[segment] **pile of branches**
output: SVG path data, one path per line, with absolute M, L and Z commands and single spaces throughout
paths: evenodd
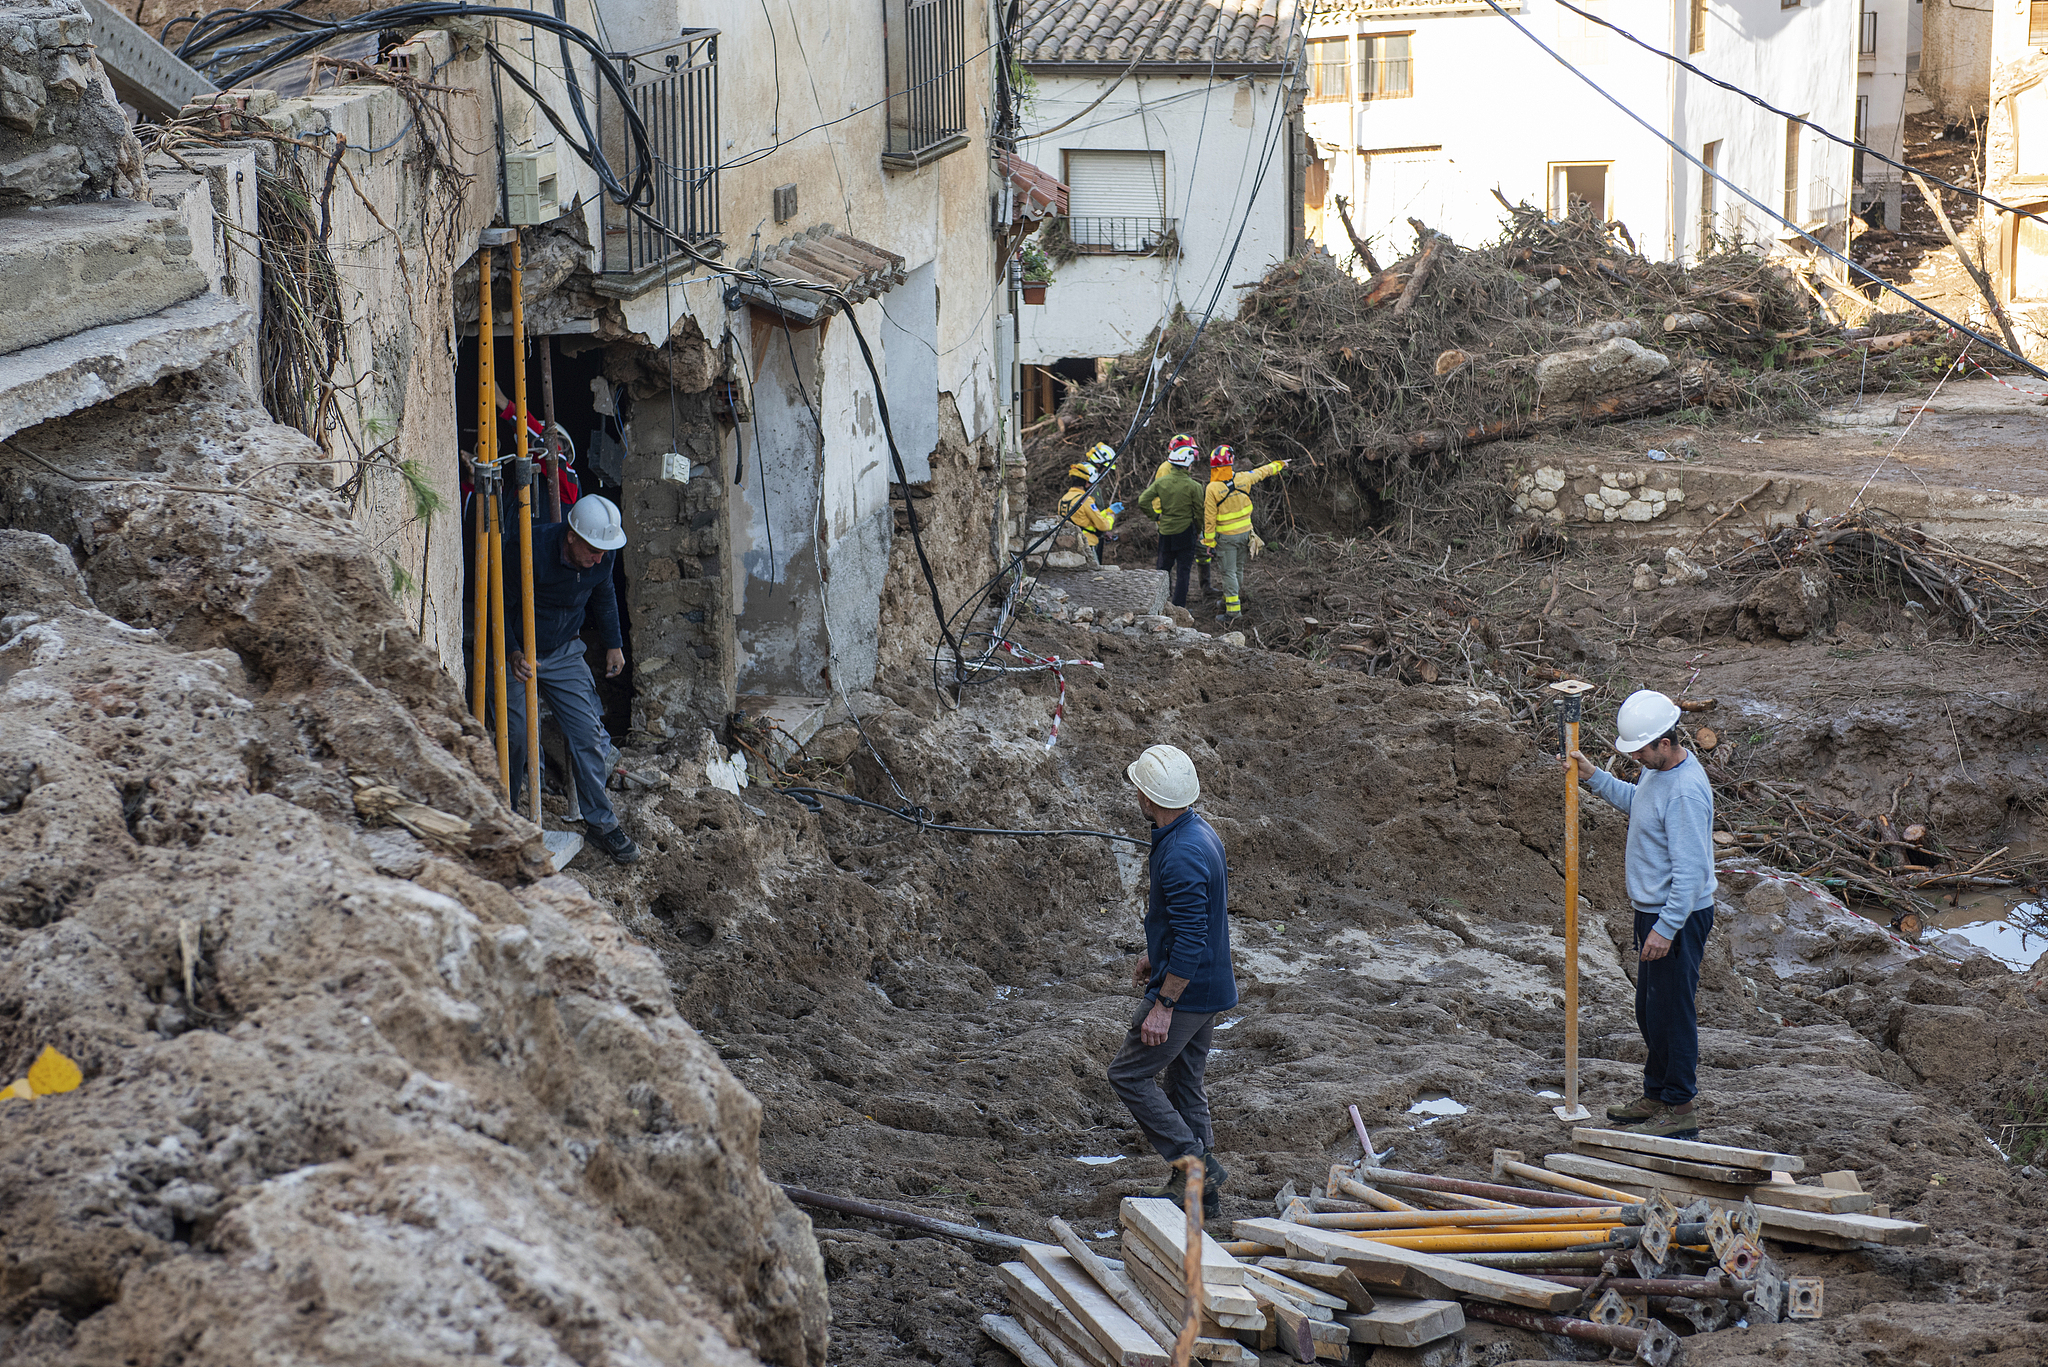
M 1895 793 L 1892 811 L 1871 816 L 1813 801 L 1802 784 L 1749 778 L 1716 783 L 1716 813 L 1725 830 L 1716 839 L 1777 868 L 1796 873 L 1847 896 L 1862 898 L 1888 908 L 1894 927 L 1912 936 L 1938 907 L 1925 893 L 1929 890 L 1957 891 L 2036 886 L 2048 875 L 2048 856 L 2014 857 L 2009 846 L 1991 850 L 1949 845 L 1924 823 L 1909 822 L 1897 814 Z
M 1361 488 L 1378 489 L 1388 466 L 1550 428 L 1642 416 L 1695 405 L 1808 408 L 1836 347 L 1877 346 L 1831 321 L 1817 294 L 1792 267 L 1748 248 L 1730 247 L 1690 266 L 1651 261 L 1637 252 L 1620 223 L 1601 221 L 1582 205 L 1561 221 L 1525 206 L 1510 206 L 1503 236 L 1492 245 L 1467 250 L 1415 220 L 1417 246 L 1407 257 L 1361 282 L 1318 248 L 1278 264 L 1244 297 L 1236 318 L 1215 318 L 1202 331 L 1182 312 L 1099 381 L 1070 390 L 1059 415 L 1065 442 L 1121 441 L 1135 415 L 1156 398 L 1150 427 L 1196 432 L 1206 445 L 1227 440 L 1257 459 L 1303 459 L 1296 476 L 1350 478 Z M 1670 356 L 1672 367 L 1653 383 L 1593 401 L 1539 408 L 1535 368 L 1544 355 L 1626 336 Z M 1916 348 L 1884 340 L 1869 369 L 1879 383 L 1914 358 Z M 1847 388 L 1856 386 L 1860 364 L 1843 353 Z M 1797 356 L 1808 363 L 1798 374 L 1781 369 Z
M 1966 640 L 2029 644 L 2048 642 L 2048 606 L 2037 584 L 2015 569 L 1968 555 L 1882 510 L 1855 508 L 1839 516 L 1810 522 L 1802 513 L 1792 527 L 1784 528 L 1724 564 L 1732 574 L 1780 569 L 1803 563 L 1823 565 L 1833 576 L 1946 617 Z

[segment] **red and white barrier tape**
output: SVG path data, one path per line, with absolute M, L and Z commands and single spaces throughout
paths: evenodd
M 1064 672 L 1064 665 L 1079 665 L 1100 669 L 1105 668 L 1101 662 L 1082 658 L 1043 657 L 1027 650 L 1006 639 L 1001 644 L 1001 648 L 1014 657 L 1027 663 L 1050 670 L 1059 684 L 1050 733 L 1046 741 L 1048 751 L 1056 745 L 1063 717 L 1068 685 Z

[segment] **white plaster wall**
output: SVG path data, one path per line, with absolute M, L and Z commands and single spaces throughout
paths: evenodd
M 1859 0 L 1812 0 L 1787 11 L 1775 0 L 1712 1 L 1707 51 L 1691 59 L 1704 70 L 1847 138 L 1854 132 Z M 1710 141 L 1721 141 L 1720 171 L 1774 212 L 1783 209 L 1786 122 L 1739 95 L 1719 89 L 1687 73 L 1679 73 L 1674 137 L 1694 156 Z M 1800 133 L 1800 224 L 1840 249 L 1851 190 L 1851 150 L 1808 131 Z M 1776 221 L 1723 188 L 1719 199 L 1724 235 L 1733 232 L 1728 216 L 1739 207 L 1745 240 L 1798 242 Z M 1698 250 L 1700 172 L 1681 162 L 1676 180 L 1677 221 L 1689 253 Z M 1815 182 L 1822 188 L 1821 203 L 1813 203 Z
M 1131 77 L 1077 123 L 1034 139 L 1029 130 L 1061 124 L 1103 93 L 1114 77 L 1073 77 L 1038 68 L 1036 93 L 1019 154 L 1052 175 L 1063 176 L 1063 151 L 1080 149 L 1153 150 L 1164 152 L 1165 216 L 1177 220 L 1181 251 L 1177 257 L 1083 256 L 1058 268 L 1046 305 L 1021 309 L 1018 361 L 1041 365 L 1064 358 L 1116 355 L 1133 349 L 1179 304 L 1199 319 L 1222 283 L 1215 309 L 1226 317 L 1234 313 L 1240 291 L 1232 287 L 1256 280 L 1287 253 L 1290 175 L 1281 83 L 1276 77 Z M 1244 236 L 1234 258 L 1229 255 L 1241 229 Z
M 1922 0 L 1861 0 L 1863 9 L 1877 14 L 1877 50 L 1866 58 L 1859 54 L 1858 95 L 1867 98 L 1865 140 L 1868 146 L 1895 158 L 1902 159 L 1904 106 L 1909 58 L 1914 49 L 1913 18 Z M 1899 179 L 1900 171 L 1872 162 L 1865 170 L 1865 183 Z
M 1997 6 L 1990 0 L 1923 0 L 1920 73 L 1921 86 L 1945 122 L 1959 122 L 1986 114 L 1989 101 L 1993 55 L 1993 23 Z
M 1414 95 L 1398 100 L 1311 102 L 1304 108 L 1309 135 L 1333 158 L 1329 193 L 1350 199 L 1359 230 L 1389 244 L 1382 258 L 1411 250 L 1414 236 L 1401 214 L 1371 214 L 1366 155 L 1440 147 L 1445 181 L 1416 203 L 1459 242 L 1478 243 L 1497 237 L 1504 214 L 1491 192 L 1496 186 L 1509 200 L 1549 206 L 1549 167 L 1562 162 L 1607 162 L 1610 206 L 1646 255 L 1668 259 L 1696 246 L 1699 171 L 1492 11 L 1453 14 L 1388 9 L 1367 20 L 1329 14 L 1311 22 L 1310 36 L 1412 32 Z M 1783 122 L 1610 34 L 1583 26 L 1551 0 L 1529 0 L 1514 13 L 1522 25 L 1696 156 L 1706 141 L 1722 139 L 1721 172 L 1775 208 L 1782 199 Z M 1856 71 L 1856 0 L 1810 0 L 1794 10 L 1779 9 L 1778 0 L 1711 0 L 1707 50 L 1687 59 L 1794 112 L 1808 114 L 1847 136 L 1853 130 Z M 1661 50 L 1687 53 L 1685 0 L 1611 0 L 1598 12 Z M 1848 152 L 1802 148 L 1802 181 L 1818 172 L 1847 204 Z M 1321 240 L 1340 258 L 1350 253 L 1331 199 Z

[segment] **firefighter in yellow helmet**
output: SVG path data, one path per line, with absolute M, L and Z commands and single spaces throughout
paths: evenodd
M 1242 607 L 1241 587 L 1244 564 L 1249 559 L 1253 510 L 1249 487 L 1286 469 L 1286 461 L 1275 461 L 1243 474 L 1234 471 L 1234 449 L 1227 444 L 1216 446 L 1210 456 L 1210 482 L 1206 490 L 1202 544 L 1212 550 L 1218 563 L 1225 605 L 1217 620 L 1229 623 L 1238 620 Z
M 1113 531 L 1115 515 L 1124 509 L 1120 502 L 1110 504 L 1106 510 L 1098 508 L 1090 492 L 1091 486 L 1114 467 L 1117 452 L 1105 443 L 1096 443 L 1082 460 L 1070 466 L 1068 488 L 1059 500 L 1059 511 L 1077 527 L 1082 552 L 1090 563 L 1100 565 L 1100 539 Z
M 1153 487 L 1157 488 L 1177 469 L 1197 481 L 1197 489 L 1201 488 L 1200 475 L 1195 471 L 1203 456 L 1195 438 L 1186 433 L 1177 433 L 1169 441 L 1167 457 L 1157 468 Z M 1199 592 L 1196 601 L 1205 600 L 1211 591 L 1210 579 L 1211 553 L 1198 545 L 1195 550 L 1195 566 L 1199 573 Z M 1173 573 L 1176 565 L 1163 540 L 1155 568 Z M 1160 499 L 1155 497 L 1148 515 L 1158 519 L 1164 512 Z M 1184 597 L 1175 601 L 1185 607 Z

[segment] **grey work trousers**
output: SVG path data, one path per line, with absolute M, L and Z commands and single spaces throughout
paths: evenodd
M 1250 557 L 1249 551 L 1251 532 L 1232 535 L 1219 535 L 1216 539 L 1214 554 L 1220 576 L 1226 612 L 1239 612 L 1242 605 L 1242 582 L 1244 568 Z
M 563 734 L 577 789 L 577 800 L 587 829 L 594 834 L 609 831 L 618 825 L 606 788 L 610 739 L 603 726 L 603 715 L 582 639 L 573 638 L 537 663 L 538 687 Z M 526 764 L 525 687 L 515 676 L 507 678 L 511 765 L 514 793 L 523 792 Z
M 1154 1005 L 1149 999 L 1139 1005 L 1121 1049 L 1108 1068 L 1108 1079 L 1154 1148 L 1168 1162 L 1187 1155 L 1204 1155 L 1213 1148 L 1213 1132 L 1204 1076 L 1216 1014 L 1174 1010 L 1167 1040 L 1159 1046 L 1147 1046 L 1141 1038 L 1141 1024 Z M 1163 1073 L 1159 1086 L 1153 1083 Z

